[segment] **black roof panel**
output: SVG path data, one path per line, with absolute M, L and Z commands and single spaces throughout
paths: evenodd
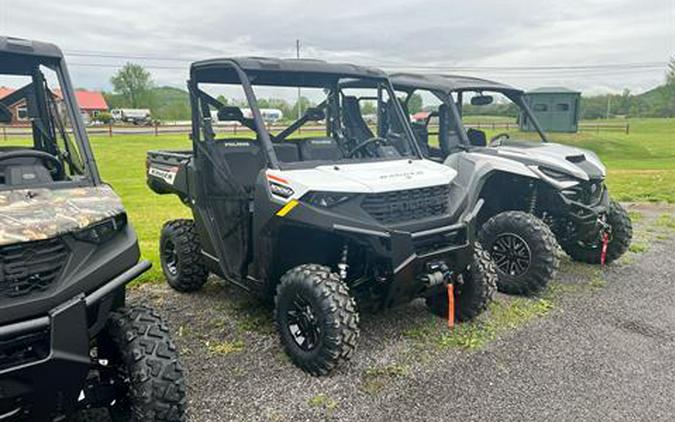
M 477 90 L 485 90 L 518 93 L 524 92 L 517 88 L 501 83 L 479 78 L 455 75 L 425 75 L 405 73 L 395 73 L 389 75 L 392 83 L 396 89 L 404 90 L 415 89 L 423 89 L 441 91 L 446 93 L 458 91 Z
M 10 53 L 34 56 L 40 56 L 52 58 L 62 58 L 63 54 L 59 48 L 53 44 L 5 36 L 0 36 L 0 53 Z
M 301 86 L 311 86 L 322 87 L 340 78 L 365 78 L 384 79 L 388 76 L 379 69 L 343 63 L 330 63 L 322 60 L 306 59 L 285 59 L 261 57 L 235 57 L 233 58 L 218 58 L 199 61 L 191 64 L 191 75 L 196 76 L 197 82 L 239 84 L 239 79 L 235 70 L 235 66 L 246 72 L 254 85 Z

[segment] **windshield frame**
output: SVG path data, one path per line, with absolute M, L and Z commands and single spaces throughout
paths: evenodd
M 31 83 L 35 90 L 41 90 L 41 94 L 45 103 L 43 112 L 48 113 L 43 117 L 49 120 L 54 129 L 54 147 L 58 150 L 67 143 L 65 138 L 59 139 L 61 135 L 59 125 L 65 124 L 58 115 L 54 116 L 52 107 L 57 105 L 47 98 L 54 91 L 45 82 L 41 66 L 54 72 L 60 89 L 64 112 L 66 113 L 71 127 L 63 126 L 70 144 L 76 148 L 82 164 L 82 174 L 71 180 L 62 180 L 40 185 L 31 185 L 30 188 L 61 188 L 90 186 L 102 183 L 93 156 L 89 141 L 75 97 L 72 83 L 64 59 L 60 57 L 2 51 L 1 56 L 7 58 L 11 65 L 4 68 L 0 64 L 0 75 L 26 76 L 31 79 Z M 14 190 L 18 187 L 1 184 L 0 190 Z M 31 149 L 39 148 L 35 143 L 35 135 L 33 135 L 33 143 Z M 59 156 L 65 167 L 71 165 L 65 160 Z
M 261 144 L 267 167 L 271 169 L 293 169 L 310 168 L 338 163 L 330 161 L 308 161 L 289 163 L 281 162 L 278 158 L 274 149 L 274 143 L 267 129 L 258 104 L 254 86 L 274 86 L 294 88 L 315 87 L 298 83 L 278 84 L 254 84 L 255 74 L 251 75 L 238 64 L 236 60 L 222 60 L 217 65 L 213 65 L 214 70 L 219 68 L 225 71 L 234 71 L 242 88 L 251 112 L 256 135 Z M 229 81 L 220 82 L 212 80 L 199 81 L 193 65 L 188 86 L 190 96 L 192 115 L 192 129 L 191 136 L 194 146 L 194 153 L 198 154 L 197 142 L 203 142 L 203 117 L 198 98 L 200 90 L 199 83 L 234 85 Z M 406 139 L 412 153 L 410 156 L 343 159 L 338 164 L 352 164 L 366 162 L 388 161 L 406 159 L 424 159 L 423 154 L 415 139 L 410 123 L 398 101 L 393 101 L 397 116 L 404 130 Z M 382 76 L 370 75 L 366 76 L 358 76 L 358 80 L 366 85 L 362 88 L 384 90 L 390 98 L 396 98 L 394 89 L 388 77 Z M 331 74 L 336 81 L 332 84 L 328 83 L 330 78 L 326 76 L 326 83 L 324 88 L 330 89 L 331 93 L 327 95 L 326 102 L 330 103 L 332 97 L 341 92 L 340 79 L 355 79 L 354 75 L 337 73 Z M 327 132 L 331 131 L 331 119 L 327 117 Z M 301 76 L 303 72 L 292 72 L 296 76 Z

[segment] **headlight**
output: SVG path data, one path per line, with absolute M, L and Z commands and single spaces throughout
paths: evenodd
M 275 195 L 283 198 L 286 199 L 292 196 L 294 193 L 293 189 L 287 186 L 275 183 L 270 181 L 269 184 L 271 193 Z
M 123 229 L 127 222 L 127 217 L 124 213 L 91 225 L 78 232 L 74 233 L 74 237 L 79 240 L 87 242 L 99 244 L 104 243 L 111 239 L 115 234 Z
M 562 172 L 549 168 L 539 166 L 541 167 L 538 167 L 541 172 L 550 177 L 556 180 L 562 181 L 569 180 L 574 180 L 574 177 Z
M 327 208 L 332 207 L 351 199 L 354 195 L 350 194 L 331 192 L 310 192 L 303 196 L 302 201 L 315 206 Z

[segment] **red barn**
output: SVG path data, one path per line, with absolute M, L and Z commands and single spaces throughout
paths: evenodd
M 108 112 L 108 106 L 101 92 L 79 90 L 75 92 L 76 101 L 85 120 L 90 119 L 98 115 L 99 112 Z M 28 123 L 28 117 L 26 107 L 26 101 L 24 95 L 21 93 L 22 89 L 16 90 L 16 89 L 2 86 L 0 89 L 0 101 L 4 100 L 5 105 L 11 110 L 13 115 L 12 124 Z M 55 89 L 54 93 L 57 99 L 62 100 L 60 89 Z

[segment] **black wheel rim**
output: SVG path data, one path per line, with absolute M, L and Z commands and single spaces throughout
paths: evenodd
M 518 235 L 511 233 L 505 233 L 498 236 L 492 246 L 491 255 L 494 262 L 498 270 L 502 273 L 515 277 L 523 275 L 528 269 L 531 263 L 531 252 L 528 244 Z
M 311 304 L 300 295 L 296 295 L 287 312 L 287 327 L 295 344 L 304 351 L 310 351 L 317 347 L 321 333 L 318 319 Z
M 167 240 L 164 246 L 162 254 L 163 259 L 166 270 L 170 275 L 175 276 L 177 273 L 178 258 L 175 245 L 171 240 Z

